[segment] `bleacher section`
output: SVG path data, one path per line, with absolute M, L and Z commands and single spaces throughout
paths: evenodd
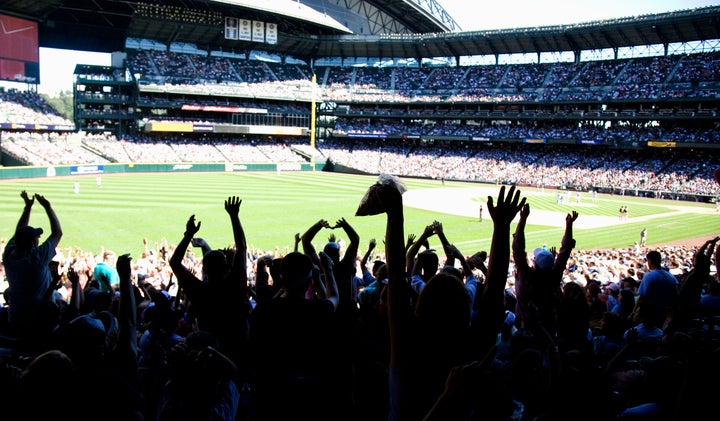
M 386 172 L 407 176 L 591 188 L 609 188 L 708 195 L 716 193 L 710 169 L 720 166 L 713 147 L 720 144 L 720 129 L 717 125 L 717 100 L 720 96 L 720 52 L 588 62 L 441 67 L 320 67 L 313 69 L 296 63 L 284 64 L 221 56 L 150 50 L 129 50 L 127 62 L 139 88 L 135 111 L 139 127 L 168 122 L 212 127 L 217 124 L 263 125 L 270 121 L 279 126 L 308 126 L 311 100 L 336 102 L 337 108 L 324 114 L 324 133 L 313 150 L 306 134 L 289 136 L 209 133 L 124 133 L 116 137 L 100 130 L 89 134 L 22 126 L 32 122 L 72 126 L 72 122 L 56 114 L 39 95 L 12 90 L 1 92 L 2 154 L 26 165 L 100 164 L 109 163 L 293 163 L 321 159 L 371 174 Z M 647 145 L 655 143 L 665 146 L 689 145 L 689 149 L 647 150 Z M 311 81 L 313 70 L 318 76 L 315 86 Z

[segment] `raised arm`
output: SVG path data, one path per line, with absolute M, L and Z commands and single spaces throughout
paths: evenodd
M 366 287 L 376 281 L 372 270 L 368 269 L 368 263 L 369 259 L 376 247 L 377 243 L 374 238 L 369 241 L 367 249 L 363 256 L 359 260 L 358 265 L 360 272 L 360 280 L 355 284 L 355 288 L 353 290 L 354 299 L 357 300 L 358 288 L 362 286 L 362 287 Z
M 49 201 L 43 196 L 35 193 L 35 199 L 42 205 L 45 210 L 49 220 L 50 224 L 51 233 L 46 241 L 51 240 L 55 245 L 59 244 L 61 238 L 63 234 L 59 220 Z M 27 207 L 27 199 L 26 201 L 26 209 Z
M 20 217 L 17 224 L 16 229 L 28 225 L 33 204 L 34 204 L 35 196 L 30 197 L 24 189 L 20 194 L 21 197 L 24 201 L 24 207 Z
M 332 259 L 324 252 L 319 253 L 320 268 L 323 274 L 323 279 L 325 292 L 325 296 L 324 298 L 330 301 L 336 310 L 340 301 L 339 290 L 335 278 Z
M 578 218 L 578 211 L 573 211 L 566 215 L 566 225 L 564 234 L 563 238 L 563 242 L 569 241 L 573 239 L 573 225 L 574 221 Z
M 131 381 L 136 378 L 137 370 L 138 345 L 137 336 L 137 316 L 135 296 L 133 289 L 131 263 L 132 259 L 129 254 L 123 254 L 117 258 L 116 267 L 120 279 L 119 284 L 120 299 L 118 312 L 119 334 L 118 349 L 120 360 L 123 365 L 124 373 Z
M 73 266 L 69 266 L 67 273 L 68 278 L 71 283 L 72 287 L 72 294 L 70 298 L 69 308 L 72 309 L 72 315 L 78 315 L 83 304 L 84 293 L 80 284 L 80 279 L 79 275 Z
M 453 244 L 448 244 L 446 249 L 446 253 L 451 254 L 456 259 L 457 259 L 461 266 L 463 271 L 463 276 L 467 278 L 467 277 L 474 276 L 472 271 L 472 267 L 470 265 L 467 261 L 463 253 Z
M 314 264 L 319 266 L 319 257 L 317 252 L 312 242 L 319 231 L 323 228 L 329 228 L 329 225 L 327 221 L 323 219 L 321 219 L 307 229 L 307 231 L 301 236 L 301 241 L 303 248 L 303 253 L 310 257 L 313 263 Z
M 472 255 L 467 262 L 472 270 L 473 267 L 477 269 L 482 273 L 483 277 L 487 277 L 487 268 L 485 264 L 485 260 L 487 259 L 487 254 L 485 251 L 481 251 Z
M 684 279 L 681 284 L 679 290 L 679 303 L 677 320 L 673 320 L 674 324 L 678 323 L 682 324 L 686 323 L 691 319 L 700 316 L 700 303 L 703 287 L 710 278 L 710 271 L 711 261 L 716 244 L 720 239 L 720 237 L 716 237 L 705 242 L 696 252 L 693 259 L 693 268 Z M 681 328 L 684 326 L 677 326 Z
M 433 232 L 437 235 L 439 240 L 446 255 L 446 265 L 454 266 L 454 261 L 456 258 L 454 247 L 448 240 L 444 232 L 442 224 L 438 221 L 434 221 L 433 226 Z
M 528 267 L 528 263 L 526 249 L 525 228 L 530 212 L 530 204 L 525 204 L 520 211 L 520 216 L 513 235 L 512 246 L 513 259 L 515 263 L 515 265 L 523 269 Z
M 435 226 L 436 220 L 433 223 L 426 226 L 423 232 L 417 240 L 418 241 L 413 242 L 407 250 L 405 257 L 405 265 L 407 275 L 412 275 L 416 257 L 422 244 L 428 240 L 435 232 Z
M 368 244 L 368 248 L 364 254 L 360 262 L 361 269 L 364 271 L 367 267 L 367 264 L 370 256 L 376 247 L 376 241 L 374 238 L 370 240 Z
M 340 218 L 336 223 L 336 227 L 342 227 L 348 238 L 349 243 L 345 251 L 343 256 L 343 260 L 347 261 L 349 265 L 353 265 L 357 258 L 359 246 L 360 238 L 354 228 L 347 222 L 345 218 Z
M 401 194 L 395 187 L 383 185 L 380 189 L 380 199 L 387 217 L 385 241 L 386 249 L 386 266 L 388 270 L 387 302 L 391 343 L 391 367 L 398 367 L 400 363 L 407 344 L 405 338 L 410 308 L 410 291 L 406 279 L 404 237 L 404 214 Z
M 376 215 L 382 213 L 386 214 L 385 252 L 388 275 L 388 284 L 385 290 L 387 294 L 387 305 L 389 321 L 391 354 L 390 361 L 390 367 L 397 368 L 403 361 L 402 355 L 404 348 L 410 345 L 403 336 L 407 334 L 407 325 L 410 314 L 410 293 L 406 278 L 404 226 L 402 195 L 406 187 L 394 177 L 382 175 L 380 179 L 385 182 L 379 181 L 370 187 L 358 208 L 356 216 Z
M 479 308 L 481 315 L 479 319 L 483 323 L 480 327 L 484 349 L 489 349 L 495 342 L 500 325 L 504 319 L 504 293 L 510 259 L 510 224 L 520 210 L 526 207 L 526 198 L 520 198 L 520 191 L 513 185 L 505 196 L 505 186 L 501 187 L 496 205 L 491 196 L 488 197 L 487 208 L 493 222 L 493 231 L 489 256 L 488 273 Z
M 299 245 L 301 241 L 301 237 L 299 233 L 296 233 L 294 237 L 294 246 L 293 250 L 294 252 L 298 252 L 299 250 Z
M 406 254 L 407 252 L 411 246 L 415 243 L 416 237 L 414 233 L 410 233 L 407 237 L 407 241 L 405 247 Z
M 529 211 L 529 205 L 526 205 L 526 198 L 520 198 L 520 192 L 513 184 L 505 197 L 505 186 L 501 187 L 496 205 L 492 197 L 488 196 L 487 207 L 493 221 L 493 232 L 489 254 L 487 292 L 488 288 L 503 293 L 506 281 L 510 255 L 510 224 L 519 211 L 521 215 L 516 233 L 522 235 L 524 243 L 524 227 Z
M 191 243 L 193 247 L 197 247 L 201 249 L 201 255 L 204 255 L 203 256 L 213 249 L 211 247 L 209 244 L 206 240 L 200 237 L 196 237 L 192 238 Z
M 233 279 L 238 279 L 239 282 L 247 284 L 247 246 L 245 233 L 239 218 L 239 211 L 242 201 L 238 196 L 230 196 L 225 202 L 224 206 L 226 211 L 230 217 L 235 245 L 235 252 L 232 260 L 231 271 L 233 275 Z
M 44 300 L 51 300 L 62 278 L 62 275 L 59 270 L 59 262 L 53 259 L 48 265 L 51 276 L 51 281 L 43 297 Z
M 179 286 L 187 291 L 188 283 L 197 278 L 183 264 L 183 260 L 191 240 L 200 229 L 201 225 L 201 221 L 195 222 L 195 215 L 191 215 L 186 223 L 186 228 L 182 238 L 176 247 L 169 261 L 170 266 L 178 281 Z
M 553 253 L 555 260 L 553 267 L 553 270 L 557 273 L 562 273 L 565 271 L 570 254 L 575 245 L 575 241 L 573 237 L 573 226 L 574 222 L 578 217 L 578 212 L 573 211 L 566 215 L 566 225 L 564 235 L 562 239 L 560 250 L 556 253 Z

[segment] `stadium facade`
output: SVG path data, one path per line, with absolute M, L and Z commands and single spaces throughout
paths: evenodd
M 436 1 L 313 0 L 264 2 L 252 0 L 198 1 L 36 1 L 4 0 L 0 13 L 38 23 L 40 46 L 113 52 L 113 66 L 77 66 L 74 85 L 75 129 L 87 133 L 111 133 L 116 136 L 181 136 L 184 140 L 217 136 L 307 138 L 313 143 L 327 140 L 378 143 L 394 141 L 461 148 L 503 144 L 571 148 L 581 154 L 588 148 L 628 151 L 669 150 L 701 151 L 703 158 L 715 163 L 720 142 L 720 40 L 720 6 L 559 26 L 464 32 Z

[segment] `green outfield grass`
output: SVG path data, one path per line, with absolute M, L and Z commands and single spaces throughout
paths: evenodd
M 344 216 L 361 236 L 361 250 L 374 237 L 382 248 L 385 220 L 384 216 L 362 217 L 353 216 L 367 188 L 376 181 L 376 177 L 316 172 L 236 172 L 232 173 L 162 173 L 101 175 L 102 185 L 96 186 L 96 176 L 12 180 L 0 182 L 0 237 L 11 238 L 23 206 L 20 191 L 43 194 L 52 203 L 61 221 L 64 233 L 61 247 L 79 247 L 86 251 L 98 252 L 103 247 L 122 253 L 141 254 L 143 236 L 154 246 L 155 242 L 175 244 L 181 239 L 188 217 L 193 214 L 202 224 L 199 234 L 215 248 L 231 245 L 232 237 L 228 215 L 224 211 L 223 202 L 229 195 L 237 195 L 243 200 L 240 213 L 249 245 L 266 250 L 292 246 L 295 233 L 301 233 L 322 217 L 332 224 Z M 584 193 L 581 205 L 576 205 L 572 194 L 569 204 L 557 204 L 554 191 L 548 190 L 543 194 L 532 188 L 520 189 L 528 198 L 532 212 L 542 210 L 561 212 L 556 216 L 562 222 L 565 213 L 575 209 L 583 216 L 604 216 L 617 219 L 618 209 L 623 203 L 630 208 L 630 221 L 597 228 L 575 228 L 577 248 L 629 247 L 638 240 L 641 227 L 648 227 L 648 244 L 659 244 L 683 239 L 720 234 L 720 214 L 715 212 L 715 205 L 606 195 L 599 195 L 597 202 L 590 204 L 590 194 Z M 489 249 L 492 224 L 488 216 L 480 223 L 476 216 L 459 216 L 406 207 L 405 232 L 418 235 L 433 219 L 442 222 L 447 238 L 467 254 Z M 409 190 L 434 188 L 459 189 L 461 199 L 484 203 L 488 197 L 479 193 L 472 197 L 465 197 L 468 188 L 488 189 L 495 198 L 500 187 L 467 183 L 404 179 Z M 542 243 L 558 246 L 564 229 L 554 220 L 545 225 L 531 224 L 527 227 L 528 249 Z M 49 229 L 47 217 L 37 202 L 31 216 L 31 225 Z M 691 207 L 703 213 L 679 212 L 672 207 L 679 205 Z M 631 218 L 657 215 L 665 214 L 660 218 L 634 222 Z M 331 232 L 324 229 L 315 240 L 323 243 Z M 81 183 L 79 195 L 73 192 L 74 181 Z M 343 231 L 335 233 L 344 238 Z

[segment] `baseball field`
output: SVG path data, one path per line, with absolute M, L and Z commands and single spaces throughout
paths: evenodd
M 199 234 L 215 248 L 232 246 L 232 231 L 223 203 L 230 195 L 242 198 L 240 215 L 249 246 L 265 250 L 293 248 L 295 233 L 302 233 L 319 219 L 325 219 L 331 224 L 344 217 L 360 235 L 362 252 L 370 239 L 376 239 L 381 250 L 385 220 L 383 216 L 357 217 L 354 212 L 367 189 L 378 177 L 319 172 L 299 172 L 156 173 L 76 176 L 9 180 L 0 182 L 0 238 L 10 239 L 23 207 L 22 190 L 43 195 L 50 201 L 61 221 L 64 234 L 60 246 L 65 249 L 78 247 L 97 253 L 103 248 L 138 256 L 143 248 L 143 238 L 147 238 L 151 248 L 157 243 L 176 244 L 181 239 L 188 217 L 193 214 L 202 224 Z M 720 234 L 720 214 L 714 204 L 599 194 L 594 201 L 590 193 L 570 194 L 565 201 L 558 201 L 557 191 L 549 189 L 520 188 L 532 207 L 526 231 L 528 250 L 545 242 L 550 246 L 558 246 L 563 233 L 566 214 L 574 210 L 580 214 L 574 229 L 578 249 L 631 247 L 640 237 L 640 230 L 647 228 L 647 245 L 694 243 Z M 497 197 L 500 186 L 474 183 L 432 180 L 403 179 L 409 190 L 403 196 L 405 207 L 405 234 L 419 235 L 427 225 L 436 220 L 442 223 L 447 238 L 466 254 L 489 249 L 492 226 L 487 204 L 488 196 Z M 48 220 L 41 206 L 36 202 L 29 223 L 49 231 Z M 344 232 L 324 230 L 315 238 L 321 244 L 332 234 L 345 239 Z M 620 221 L 618 209 L 626 205 L 629 211 L 627 221 Z M 437 246 L 437 237 L 431 237 L 430 246 Z M 481 203 L 483 208 L 482 222 L 479 213 Z

